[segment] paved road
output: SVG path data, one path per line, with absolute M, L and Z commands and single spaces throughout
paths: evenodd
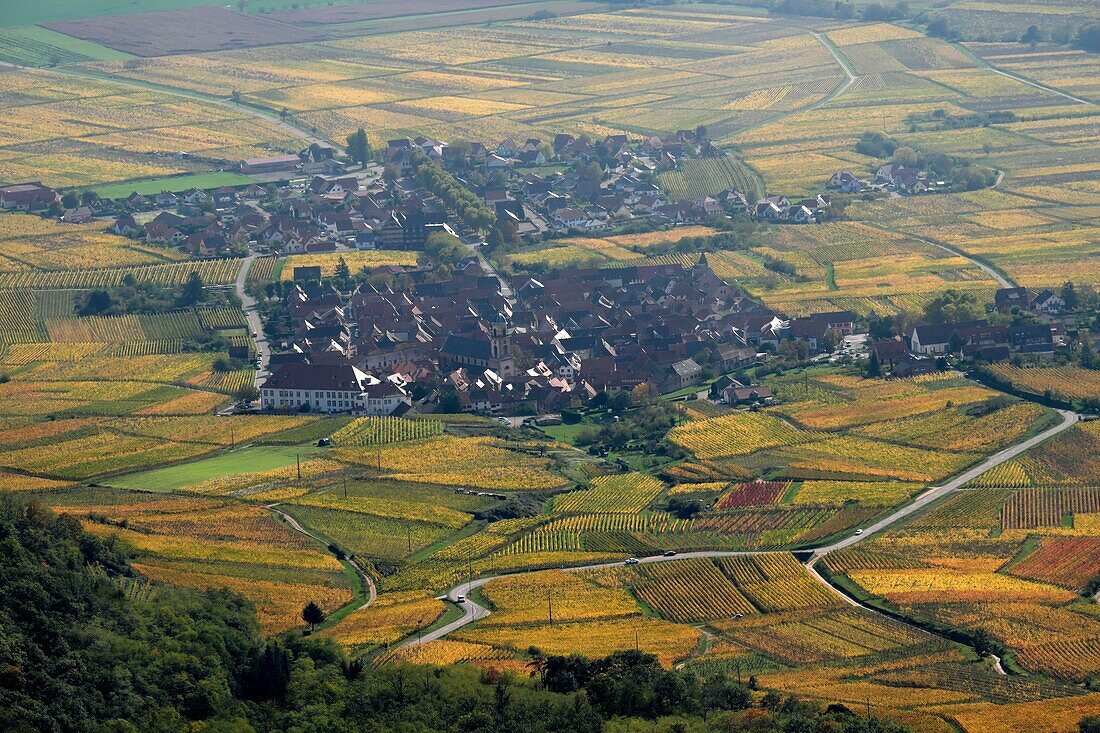
M 1022 442 L 1002 450 L 960 474 L 943 486 L 931 488 L 912 502 L 864 529 L 862 534 L 849 536 L 839 541 L 815 550 L 815 560 L 828 553 L 851 546 L 919 511 L 934 502 L 958 490 L 965 484 L 974 478 L 1009 460 L 1074 425 L 1079 419 L 1076 413 L 1066 410 L 1058 410 L 1062 419 L 1060 423 Z
M 816 549 L 806 565 L 811 574 L 826 587 L 850 604 L 875 612 L 841 592 L 821 577 L 813 566 L 822 557 L 830 552 L 852 546 L 897 523 L 934 502 L 959 490 L 970 480 L 1069 428 L 1078 421 L 1078 414 L 1060 409 L 1061 422 L 1022 442 L 998 452 L 939 487 L 933 487 L 907 506 L 901 508 L 868 527 L 859 535 L 851 535 L 830 545 Z M 490 615 L 491 611 L 468 597 L 470 592 L 502 576 L 498 575 L 480 578 L 453 586 L 443 597 L 455 603 L 460 595 L 466 596 L 462 604 L 463 616 L 437 629 L 406 641 L 400 646 L 405 647 L 436 640 Z M 767 554 L 763 551 L 698 551 L 679 554 L 672 556 L 652 556 L 639 559 L 639 565 L 695 558 L 713 558 Z M 562 569 L 567 572 L 577 572 L 623 566 L 621 562 L 610 562 Z M 525 573 L 538 571 L 520 571 Z
M 496 278 L 499 282 L 501 295 L 511 304 L 515 305 L 514 293 L 510 284 L 506 278 L 499 273 L 499 272 L 485 256 L 482 252 L 480 243 L 466 243 L 466 247 L 477 257 L 482 268 L 490 275 Z
M 235 283 L 235 293 L 240 300 L 250 333 L 255 334 L 255 343 L 257 355 L 262 363 L 255 371 L 255 385 L 258 389 L 266 379 L 270 363 L 270 347 L 263 329 L 263 325 L 257 307 L 257 301 L 248 294 L 246 290 L 247 277 L 253 263 L 257 257 L 256 253 L 250 251 L 239 270 Z

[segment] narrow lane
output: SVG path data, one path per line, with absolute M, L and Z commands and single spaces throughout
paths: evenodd
M 368 597 L 366 601 L 355 610 L 359 610 L 370 606 L 377 598 L 377 588 L 373 579 L 354 558 L 346 557 L 345 561 L 352 566 L 367 589 Z M 278 509 L 279 503 L 265 505 L 265 508 L 277 515 L 289 526 L 294 530 L 326 546 L 330 543 L 327 540 L 307 530 L 291 515 Z
M 247 280 L 248 274 L 258 254 L 250 249 L 238 272 L 235 284 L 235 292 L 241 302 L 248 329 L 255 343 L 257 356 L 260 360 L 260 365 L 255 371 L 254 380 L 255 386 L 258 390 L 267 377 L 270 363 L 270 347 L 263 329 L 263 325 L 257 307 L 257 301 L 247 293 Z

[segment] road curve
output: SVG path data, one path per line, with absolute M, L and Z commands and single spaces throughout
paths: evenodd
M 294 530 L 327 546 L 329 542 L 325 539 L 307 530 L 291 515 L 278 509 L 278 502 L 263 507 L 277 515 Z M 373 579 L 359 564 L 354 558 L 345 557 L 345 561 L 352 566 L 368 590 L 368 598 L 357 610 L 368 607 L 377 599 L 377 588 Z
M 936 501 L 960 490 L 967 482 L 1078 423 L 1078 414 L 1067 410 L 1058 410 L 1062 419 L 1059 424 L 1045 430 L 1026 440 L 1002 450 L 960 474 L 942 486 L 929 489 L 912 502 L 866 528 L 858 535 L 851 535 L 831 544 L 816 549 L 806 565 L 811 575 L 849 604 L 877 613 L 838 590 L 817 573 L 813 566 L 823 556 L 831 552 L 852 546 L 899 522 Z M 405 641 L 399 647 L 407 647 L 440 639 L 476 621 L 491 615 L 491 611 L 469 597 L 471 591 L 501 577 L 539 571 L 526 570 L 513 573 L 482 577 L 456 585 L 439 598 L 457 603 L 460 595 L 465 598 L 460 605 L 463 611 L 462 617 L 431 631 Z M 639 558 L 638 564 L 646 564 L 696 558 L 713 558 L 758 555 L 776 551 L 696 551 L 667 556 L 661 555 Z M 562 567 L 565 572 L 578 572 L 623 566 L 620 561 L 580 566 Z

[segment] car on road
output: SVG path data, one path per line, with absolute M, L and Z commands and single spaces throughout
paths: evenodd
M 857 529 L 856 529 L 854 534 L 858 536 L 858 535 L 862 535 L 864 530 L 861 528 Z
M 639 564 L 640 560 L 636 557 L 632 557 L 627 559 L 624 563 L 626 565 L 634 565 Z
M 460 604 L 465 603 L 466 599 L 464 594 L 460 594 L 456 596 L 455 602 Z
M 257 332 L 256 331 L 252 331 L 251 334 L 253 338 L 257 338 L 258 336 Z
M 665 557 L 672 557 L 677 555 L 677 551 L 673 550 L 668 550 L 663 553 L 664 558 Z

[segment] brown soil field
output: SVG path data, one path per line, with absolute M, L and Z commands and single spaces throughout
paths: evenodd
M 145 57 L 229 50 L 269 45 L 323 40 L 327 37 L 316 31 L 298 28 L 266 16 L 247 15 L 215 7 L 195 7 L 181 9 L 57 22 L 46 26 L 52 30 L 128 53 Z
M 374 1 L 327 7 L 312 8 L 296 11 L 273 14 L 270 17 L 294 24 L 311 25 L 325 25 L 375 20 L 413 15 L 420 15 L 470 10 L 503 6 L 514 6 L 541 2 L 544 0 L 377 0 Z

